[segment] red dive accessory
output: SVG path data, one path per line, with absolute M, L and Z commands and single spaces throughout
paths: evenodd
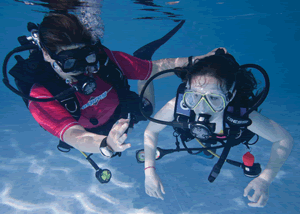
M 254 163 L 255 158 L 254 157 L 250 152 L 248 152 L 244 154 L 243 157 L 243 162 L 245 166 L 252 167 Z
M 255 158 L 254 157 L 250 152 L 248 152 L 243 155 L 243 168 L 242 166 L 245 176 L 250 177 L 257 177 L 259 175 L 261 171 L 261 167 L 259 163 L 254 163 Z

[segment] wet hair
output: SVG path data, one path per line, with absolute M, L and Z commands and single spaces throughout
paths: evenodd
M 239 65 L 231 54 L 225 54 L 221 54 L 209 56 L 202 59 L 196 59 L 194 63 L 180 68 L 175 69 L 182 72 L 175 72 L 176 75 L 181 78 L 183 82 L 187 82 L 187 80 L 190 84 L 192 79 L 197 76 L 210 76 L 216 78 L 221 86 L 225 86 L 228 91 L 231 87 L 235 81 L 235 89 L 237 90 L 236 97 L 239 97 L 243 100 L 250 100 L 250 98 L 253 98 L 253 91 L 257 86 L 257 82 L 252 73 L 252 72 L 246 69 L 241 69 Z
M 45 16 L 39 27 L 39 35 L 41 43 L 45 46 L 51 51 L 56 52 L 59 46 L 63 46 L 70 45 L 78 43 L 83 43 L 90 44 L 92 41 L 92 36 L 90 32 L 86 29 L 75 15 L 67 13 L 54 13 L 50 12 L 49 14 Z

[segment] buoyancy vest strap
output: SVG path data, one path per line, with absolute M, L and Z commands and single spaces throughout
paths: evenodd
M 216 179 L 219 174 L 224 163 L 225 162 L 231 148 L 231 146 L 225 146 L 220 157 L 218 161 L 214 166 L 208 178 L 209 182 L 211 182 L 211 183 Z
M 231 148 L 236 144 L 237 139 L 232 135 L 230 135 L 227 139 L 227 141 L 220 157 L 218 161 L 214 166 L 208 178 L 209 182 L 211 182 L 211 183 L 216 179 L 220 172 L 223 165 L 224 164 L 229 153 Z M 238 127 L 234 127 L 234 129 L 238 129 Z
M 217 177 L 218 176 L 223 165 L 229 153 L 231 148 L 235 146 L 240 144 L 242 140 L 241 138 L 243 130 L 244 129 L 249 125 L 251 124 L 251 120 L 249 118 L 241 117 L 235 117 L 233 118 L 233 115 L 237 115 L 241 116 L 241 108 L 239 107 L 235 107 L 234 105 L 233 110 L 233 114 L 230 115 L 230 114 L 227 107 L 224 120 L 225 123 L 225 119 L 230 128 L 226 143 L 221 155 L 218 161 L 214 166 L 208 178 L 209 182 L 213 182 Z M 240 96 L 239 96 L 235 98 L 235 103 L 238 103 L 240 106 L 242 100 Z M 233 120 L 231 121 L 232 118 Z
M 74 119 L 78 121 L 81 115 L 80 103 L 79 102 L 75 94 L 75 93 L 72 94 L 62 99 L 60 99 L 58 100 L 63 107 L 69 112 Z M 68 85 L 64 82 L 65 81 L 58 79 L 55 83 L 49 82 L 48 82 L 42 85 L 54 96 L 72 87 Z

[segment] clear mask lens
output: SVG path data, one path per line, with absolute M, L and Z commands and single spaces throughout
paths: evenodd
M 187 107 L 192 108 L 194 108 L 202 97 L 202 95 L 190 92 L 186 92 L 184 95 L 184 99 L 185 103 L 187 106 Z
M 89 55 L 85 58 L 87 62 L 88 63 L 95 63 L 97 59 L 96 55 L 97 54 L 93 53 Z
M 76 62 L 76 59 L 69 59 L 65 61 L 64 64 L 64 69 L 69 69 L 73 68 Z
M 220 111 L 224 109 L 225 107 L 225 102 L 224 98 L 220 95 L 214 94 L 210 94 L 205 96 L 208 102 L 215 111 Z
M 214 94 L 208 94 L 204 95 L 199 93 L 193 92 L 186 92 L 184 95 L 184 101 L 187 106 L 191 109 L 194 109 L 202 100 L 202 98 L 204 98 L 207 104 L 215 111 L 222 111 L 225 107 L 225 100 L 223 96 L 222 95 Z
M 65 70 L 69 70 L 75 67 L 76 62 L 77 64 L 78 59 L 72 58 L 67 59 L 65 62 L 64 60 L 63 67 Z M 97 57 L 95 53 L 91 53 L 93 54 L 88 55 L 85 59 L 88 64 L 91 64 L 96 63 L 97 59 Z

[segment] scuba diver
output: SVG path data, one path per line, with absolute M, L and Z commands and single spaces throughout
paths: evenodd
M 251 201 L 248 205 L 254 207 L 265 207 L 269 197 L 269 186 L 290 154 L 293 144 L 293 138 L 285 129 L 275 122 L 258 113 L 257 108 L 265 99 L 269 90 L 269 77 L 263 68 L 254 64 L 239 65 L 231 54 L 219 48 L 214 55 L 199 59 L 193 60 L 193 57 L 189 57 L 189 63 L 182 67 L 156 74 L 147 81 L 141 93 L 141 98 L 148 83 L 158 76 L 173 72 L 184 81 L 178 88 L 176 97 L 171 100 L 152 118 L 144 114 L 150 121 L 144 133 L 144 150 L 137 151 L 137 159 L 140 164 L 144 162 L 145 182 L 145 191 L 149 196 L 163 199 L 164 189 L 162 182 L 156 171 L 156 161 L 168 154 L 175 152 L 186 151 L 191 154 L 209 158 L 215 157 L 219 158 L 209 174 L 208 180 L 212 182 L 216 179 L 222 167 L 225 162 L 242 168 L 246 176 L 254 178 L 244 190 L 244 195 Z M 228 159 L 227 156 L 231 148 L 242 143 L 249 148 L 252 145 L 257 142 L 258 138 L 254 143 L 249 142 L 255 135 L 260 136 L 273 143 L 269 162 L 262 173 L 259 163 L 254 163 L 254 156 L 248 151 L 243 157 L 243 163 Z M 176 139 L 176 149 L 162 149 L 157 147 L 158 135 L 168 125 L 173 126 Z M 260 71 L 265 79 L 265 86 L 263 90 L 252 93 L 257 86 L 257 81 L 252 72 L 249 68 L 254 68 Z M 201 144 L 202 148 L 188 148 L 186 142 L 195 139 Z M 219 148 L 224 148 L 220 156 L 214 152 Z M 178 138 L 182 141 L 184 148 L 180 148 Z M 250 196 L 250 190 L 254 190 L 254 194 Z
M 171 31 L 163 37 L 142 47 L 135 52 L 134 56 L 118 51 L 111 51 L 92 37 L 91 32 L 86 29 L 75 15 L 67 13 L 59 13 L 51 12 L 43 18 L 42 24 L 36 25 L 30 22 L 27 27 L 31 37 L 22 36 L 18 38 L 21 46 L 16 48 L 6 56 L 3 66 L 4 84 L 15 93 L 23 97 L 23 99 L 34 118 L 44 129 L 60 139 L 58 149 L 67 153 L 71 148 L 75 148 L 83 154 L 96 170 L 96 177 L 102 183 L 108 183 L 111 177 L 110 170 L 101 170 L 89 156 L 93 153 L 100 153 L 104 156 L 110 158 L 120 154 L 132 146 L 125 142 L 128 130 L 140 121 L 146 120 L 139 110 L 139 96 L 131 90 L 127 79 L 138 80 L 138 91 L 142 88 L 145 80 L 163 70 L 184 65 L 188 58 L 179 58 L 151 61 L 152 54 L 179 30 L 185 21 L 182 21 Z M 8 72 L 14 77 L 18 90 L 10 86 L 7 74 L 7 64 L 11 56 L 16 53 L 30 50 L 29 59 L 24 59 L 19 55 L 14 56 L 18 63 Z M 154 93 L 152 84 L 146 92 L 146 97 L 143 101 L 143 108 L 147 115 L 151 116 L 154 106 Z

